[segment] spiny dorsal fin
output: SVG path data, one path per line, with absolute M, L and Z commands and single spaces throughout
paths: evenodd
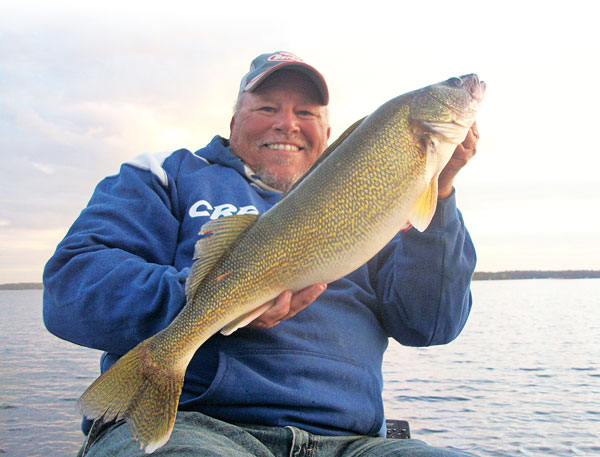
M 241 235 L 245 231 L 252 226 L 259 216 L 255 214 L 245 214 L 243 215 L 234 215 L 221 218 L 205 223 L 202 227 L 199 233 L 199 240 L 196 242 L 194 256 L 195 261 L 186 282 L 186 296 L 188 301 L 190 301 L 196 289 L 208 272 Z
M 363 122 L 366 117 L 364 117 L 354 123 L 341 134 L 317 159 L 313 164 L 293 185 L 287 192 L 286 194 L 290 193 L 294 189 L 303 181 L 306 176 L 307 176 L 329 156 L 348 136 Z
M 437 206 L 438 186 L 438 176 L 436 175 L 431 180 L 428 186 L 418 199 L 409 214 L 409 222 L 413 227 L 422 232 L 428 227 L 434 215 Z

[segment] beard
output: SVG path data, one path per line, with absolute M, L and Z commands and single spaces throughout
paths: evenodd
M 299 170 L 293 173 L 278 173 L 270 166 L 270 167 L 258 165 L 253 171 L 257 174 L 264 183 L 273 188 L 285 192 L 303 175 L 306 170 Z M 275 161 L 278 166 L 284 167 L 288 166 L 292 159 L 284 157 L 278 157 Z
M 280 191 L 285 192 L 302 176 L 308 167 L 304 167 L 303 169 L 299 169 L 295 162 L 298 158 L 282 155 L 277 155 L 271 159 L 269 165 L 265 165 L 260 163 L 256 164 L 254 171 L 264 183 L 271 187 Z M 306 150 L 311 146 L 302 139 L 283 136 L 279 136 L 261 140 L 255 144 L 258 151 L 264 144 L 283 143 L 290 142 L 295 144 Z

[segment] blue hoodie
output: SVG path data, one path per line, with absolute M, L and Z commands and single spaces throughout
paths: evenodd
M 422 234 L 413 229 L 399 233 L 381 252 L 360 268 L 330 285 L 312 305 L 271 329 L 242 328 L 230 336 L 215 335 L 198 350 L 187 369 L 179 409 L 200 412 L 225 421 L 279 426 L 293 425 L 313 433 L 329 435 L 361 434 L 382 435 L 385 431 L 382 395 L 382 358 L 390 336 L 405 345 L 422 346 L 449 343 L 463 329 L 471 307 L 470 281 L 475 265 L 474 248 L 455 203 L 454 195 L 440 202 L 430 227 Z M 166 327 L 185 305 L 185 285 L 199 228 L 208 220 L 233 214 L 266 212 L 282 195 L 266 187 L 230 150 L 227 140 L 216 136 L 208 146 L 194 153 L 184 149 L 168 154 L 142 155 L 123 165 L 119 173 L 100 182 L 91 199 L 48 262 L 44 272 L 44 320 L 48 329 L 59 337 L 84 346 L 102 350 L 101 371 L 106 371 L 117 359 L 145 339 Z M 89 430 L 89 421 L 84 421 L 84 431 Z

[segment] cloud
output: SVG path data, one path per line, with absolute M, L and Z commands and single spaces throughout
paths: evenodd
M 600 205 L 595 188 L 600 160 L 600 151 L 594 140 L 597 118 L 594 109 L 600 101 L 592 83 L 600 77 L 593 55 L 600 53 L 596 16 L 577 0 L 568 5 L 543 3 L 544 21 L 538 21 L 539 5 L 518 3 L 519 15 L 512 14 L 513 8 L 495 8 L 493 16 L 483 15 L 477 1 L 418 3 L 375 2 L 369 11 L 340 10 L 338 5 L 308 0 L 301 9 L 288 10 L 277 1 L 266 1 L 261 9 L 252 4 L 231 5 L 221 2 L 171 2 L 166 7 L 149 2 L 88 2 L 20 0 L 3 5 L 3 14 L 12 19 L 0 25 L 0 154 L 0 230 L 10 229 L 3 241 L 23 248 L 33 266 L 43 263 L 31 253 L 47 256 L 49 244 L 59 241 L 42 232 L 63 233 L 86 204 L 100 178 L 116 172 L 121 163 L 142 152 L 203 147 L 216 133 L 226 136 L 239 81 L 258 51 L 290 50 L 317 67 L 327 78 L 332 98 L 332 140 L 349 125 L 395 95 L 465 72 L 478 72 L 489 85 L 478 119 L 481 136 L 478 154 L 457 179 L 459 205 L 478 244 L 480 258 L 497 264 L 545 262 L 544 247 L 572 243 L 564 233 L 576 233 L 578 241 L 599 230 L 594 208 Z M 556 24 L 573 25 L 566 33 L 556 33 Z M 586 263 L 585 248 L 573 251 Z M 12 262 L 32 271 L 23 258 Z M 27 244 L 33 239 L 42 239 L 44 247 Z M 406 18 L 398 28 L 398 17 Z
M 47 175 L 51 175 L 55 173 L 55 168 L 53 165 L 49 164 L 42 163 L 36 162 L 31 162 L 31 164 L 34 168 Z
M 0 227 L 0 243 L 3 247 L 3 260 L 0 264 L 0 276 L 2 283 L 15 282 L 40 282 L 43 267 L 54 251 L 59 241 L 63 238 L 67 230 L 39 230 L 5 227 Z

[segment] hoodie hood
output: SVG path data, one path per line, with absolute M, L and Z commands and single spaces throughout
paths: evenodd
M 197 157 L 210 164 L 214 163 L 234 169 L 254 185 L 260 189 L 280 194 L 284 193 L 283 192 L 268 185 L 261 180 L 260 176 L 253 171 L 244 161 L 232 153 L 229 142 L 229 140 L 218 135 L 213 138 L 208 146 L 192 153 Z

